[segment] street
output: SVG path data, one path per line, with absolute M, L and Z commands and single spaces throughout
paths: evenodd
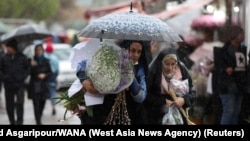
M 80 125 L 80 121 L 77 116 L 73 116 L 73 117 L 68 119 L 67 121 L 63 121 L 59 122 L 60 119 L 64 119 L 63 118 L 65 111 L 65 109 L 62 104 L 62 103 L 57 104 L 56 107 L 56 115 L 53 116 L 52 114 L 52 110 L 50 100 L 47 100 L 46 103 L 43 114 L 42 119 L 42 124 L 45 125 Z M 28 99 L 27 98 L 27 93 L 25 94 L 24 117 L 24 125 L 35 125 L 35 122 L 33 108 L 32 100 Z M 9 125 L 9 122 L 7 114 L 5 107 L 4 93 L 4 89 L 2 89 L 2 91 L 0 95 L 0 125 Z M 67 115 L 67 117 L 71 117 L 71 114 L 68 110 Z

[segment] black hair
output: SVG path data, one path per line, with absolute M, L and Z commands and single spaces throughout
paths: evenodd
M 228 41 L 230 41 L 235 39 L 239 36 L 237 35 L 244 33 L 244 31 L 242 27 L 238 26 L 231 26 L 229 29 L 229 37 Z
M 17 48 L 18 44 L 16 39 L 12 39 L 8 41 L 7 40 L 6 46 L 9 47 L 10 47 L 16 50 L 17 52 L 18 49 Z
M 130 45 L 135 42 L 141 44 L 143 49 L 142 50 L 141 55 L 138 61 L 140 65 L 141 63 L 144 67 L 144 71 L 145 70 L 147 75 L 148 71 L 148 66 L 152 59 L 152 57 L 150 49 L 150 41 L 146 41 L 134 40 L 124 40 L 118 43 L 118 45 L 122 48 L 129 49 Z

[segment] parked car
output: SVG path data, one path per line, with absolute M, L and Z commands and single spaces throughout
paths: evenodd
M 69 60 L 70 52 L 70 51 L 72 47 L 70 44 L 62 43 L 53 43 L 54 53 L 57 57 L 59 61 L 59 73 L 57 79 L 58 84 L 57 86 L 57 90 L 59 90 L 63 88 L 69 88 L 72 83 L 77 79 L 76 74 L 76 70 L 71 68 L 71 64 Z M 35 46 L 33 45 L 29 45 L 29 46 L 24 48 L 23 53 L 29 58 L 33 57 L 34 55 L 34 50 Z M 29 76 L 26 80 L 26 84 L 28 84 L 29 80 Z M 47 44 L 43 44 L 44 49 L 46 45 Z

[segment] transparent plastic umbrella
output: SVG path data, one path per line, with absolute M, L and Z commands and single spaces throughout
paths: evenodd
M 84 37 L 98 38 L 115 39 L 140 40 L 154 41 L 158 41 L 177 42 L 182 41 L 178 34 L 174 32 L 172 28 L 163 21 L 155 17 L 149 15 L 137 13 L 132 11 L 124 13 L 115 13 L 109 14 L 92 21 L 83 29 L 78 33 L 79 36 Z
M 90 60 L 93 55 L 96 51 L 97 50 L 99 49 L 100 45 L 100 40 L 98 39 L 93 38 L 93 39 L 90 38 L 86 40 L 76 44 L 71 50 L 70 54 L 69 59 L 71 63 L 71 67 L 74 69 L 76 69 L 78 64 L 79 63 L 83 60 Z
M 99 39 L 91 38 L 93 39 L 88 39 L 75 45 L 71 50 L 70 56 L 69 59 L 71 62 L 71 66 L 72 68 L 76 68 L 80 66 L 84 66 L 87 68 L 85 72 L 89 71 L 92 73 L 86 73 L 88 74 L 92 74 L 88 76 L 91 78 L 92 82 L 97 90 L 101 93 L 104 94 L 116 94 L 120 92 L 126 88 L 131 84 L 134 77 L 133 68 L 133 66 L 130 60 L 129 61 L 129 56 L 127 51 L 123 50 L 113 42 L 109 40 L 106 40 L 102 42 L 101 43 Z M 116 52 L 112 52 L 116 54 L 118 58 L 113 60 L 112 61 L 111 65 L 116 66 L 114 62 L 116 62 L 119 75 L 116 75 L 112 78 L 119 80 L 117 83 L 114 83 L 115 86 L 113 91 L 111 91 L 105 92 L 103 87 L 110 81 L 109 77 L 105 77 L 105 76 L 110 75 L 115 72 L 113 70 L 110 74 L 105 70 L 109 70 L 110 66 L 102 65 L 101 64 L 97 62 L 101 62 L 105 64 L 105 61 L 100 61 L 106 59 L 107 59 L 107 57 L 102 56 L 104 57 L 99 58 L 95 55 L 108 55 L 108 59 L 109 58 L 112 58 L 112 54 L 110 57 L 111 52 L 107 52 L 107 46 L 105 50 L 105 47 L 103 47 L 107 45 L 110 49 L 112 47 L 115 51 Z M 82 88 L 81 84 L 78 83 L 80 83 L 77 79 L 71 86 L 69 90 L 69 96 L 73 95 Z M 104 70 L 106 73 L 101 72 Z M 95 61 L 92 61 L 93 57 Z M 103 67 L 105 69 L 99 69 Z M 101 83 L 101 82 L 105 82 L 106 83 Z M 101 87 L 103 88 L 98 88 Z
M 5 42 L 13 38 L 15 38 L 19 41 L 21 42 L 32 41 L 38 39 L 43 39 L 49 36 L 51 36 L 51 33 L 45 28 L 36 24 L 24 24 L 26 25 L 22 25 L 2 35 L 0 39 L 1 42 Z

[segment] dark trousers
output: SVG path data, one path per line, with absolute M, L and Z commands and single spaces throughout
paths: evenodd
M 5 100 L 7 113 L 9 120 L 9 121 L 11 125 L 18 124 L 20 125 L 23 124 L 23 120 L 24 106 L 24 88 L 20 88 L 17 90 L 10 90 L 6 89 L 5 92 Z M 15 111 L 16 113 L 17 120 L 15 120 Z
M 36 123 L 37 125 L 41 125 L 41 120 L 43 113 L 43 111 L 45 106 L 46 100 L 44 99 L 42 99 L 35 97 L 33 99 L 34 112 Z

